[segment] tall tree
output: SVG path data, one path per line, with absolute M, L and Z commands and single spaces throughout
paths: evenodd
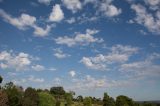
M 111 97 L 106 93 L 104 93 L 103 102 L 103 106 L 115 106 L 115 102 L 113 98 Z
M 18 89 L 17 85 L 16 87 L 12 82 L 10 82 L 6 84 L 4 88 L 4 91 L 7 93 L 8 97 L 8 105 L 11 106 L 21 106 L 22 104 L 22 92 Z
M 35 89 L 34 89 L 30 87 L 28 87 L 25 91 L 23 101 L 23 106 L 38 106 L 39 102 L 39 97 Z

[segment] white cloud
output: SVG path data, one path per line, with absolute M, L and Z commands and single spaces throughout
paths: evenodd
M 44 29 L 36 25 L 36 21 L 37 21 L 36 17 L 28 15 L 29 14 L 22 13 L 20 17 L 17 18 L 13 17 L 1 9 L 0 10 L 0 15 L 3 19 L 4 18 L 5 21 L 21 30 L 27 30 L 25 29 L 32 27 L 30 28 L 34 28 L 34 34 L 39 37 L 43 37 L 47 35 L 48 35 L 49 31 L 50 33 L 51 27 L 52 26 L 47 25 L 46 29 Z
M 42 3 L 46 5 L 49 5 L 52 0 L 38 0 L 39 3 Z
M 63 4 L 65 5 L 67 9 L 71 10 L 73 13 L 77 12 L 77 11 L 82 9 L 82 5 L 80 1 L 81 0 L 62 0 Z
M 160 10 L 156 11 L 152 13 L 149 13 L 149 11 L 147 11 L 146 7 L 142 6 L 144 5 L 138 4 L 132 4 L 131 7 L 136 13 L 136 17 L 134 19 L 135 22 L 139 24 L 144 26 L 145 27 L 151 32 L 158 34 L 160 33 L 160 19 L 158 13 L 159 15 Z
M 94 58 L 94 57 L 83 57 L 80 62 L 83 63 L 85 66 L 91 69 L 95 69 L 95 70 L 107 70 L 108 68 L 107 68 L 107 65 L 103 63 L 100 62 L 98 63 L 98 62 L 96 62 L 95 58 L 101 58 L 101 56 L 104 57 L 103 55 L 100 55 L 97 57 Z M 99 56 L 100 56 L 100 57 Z
M 21 85 L 27 82 L 27 79 L 23 79 L 25 78 L 21 79 L 17 80 L 19 79 L 13 79 L 12 82 L 17 85 Z
M 74 90 L 78 90 L 76 89 L 81 90 L 90 90 L 94 89 L 95 91 L 95 89 L 104 88 L 121 87 L 127 87 L 135 85 L 136 84 L 132 81 L 134 81 L 133 79 L 125 80 L 117 80 L 107 79 L 106 77 L 98 78 L 94 77 L 90 75 L 87 75 L 85 76 L 81 79 L 75 79 L 73 83 L 74 83 L 73 86 L 67 87 L 69 89 Z
M 36 17 L 28 15 L 29 14 L 22 13 L 20 17 L 16 18 L 14 18 L 1 9 L 0 10 L 0 16 L 4 18 L 5 21 L 22 30 L 23 28 L 23 30 L 27 28 L 29 26 L 30 26 L 34 25 L 36 21 Z
M 129 46 L 116 45 L 116 46 L 111 47 L 111 52 L 109 52 L 109 53 L 105 55 L 101 54 L 96 55 L 98 56 L 92 57 L 84 57 L 79 61 L 82 63 L 87 67 L 91 69 L 100 70 L 108 70 L 108 68 L 110 64 L 119 63 L 123 63 L 129 60 L 130 56 L 131 56 L 137 52 L 138 50 L 138 48 Z
M 7 68 L 11 68 L 15 69 L 19 71 L 20 70 L 25 70 L 27 67 L 28 66 L 31 64 L 31 60 L 32 60 L 31 56 L 28 56 L 30 55 L 22 52 L 21 52 L 17 55 L 10 53 L 12 52 L 2 51 L 0 54 L 0 60 L 1 68 L 6 69 Z
M 55 22 L 59 22 L 64 18 L 64 14 L 59 4 L 55 4 L 57 5 L 53 6 L 52 12 L 50 13 L 49 20 Z
M 28 81 L 35 82 L 36 83 L 40 83 L 44 82 L 44 79 L 42 78 L 36 78 L 33 76 L 29 76 Z
M 155 10 L 160 9 L 160 0 L 144 0 L 145 3 L 150 6 L 150 9 Z
M 0 68 L 5 69 L 13 69 L 17 71 L 29 70 L 32 69 L 36 71 L 44 70 L 45 68 L 44 66 L 38 65 L 33 62 L 39 60 L 39 58 L 38 57 L 34 57 L 26 53 L 22 52 L 15 54 L 17 53 L 13 53 L 13 51 L 8 51 L 10 52 L 6 51 L 2 51 L 1 53 L 0 51 Z M 36 65 L 31 65 L 34 64 Z
M 94 37 L 93 35 L 99 32 L 98 30 L 93 30 L 87 29 L 85 34 L 77 33 L 76 33 L 75 37 L 70 37 L 66 36 L 62 37 L 59 37 L 55 39 L 56 43 L 59 44 L 68 45 L 66 46 L 71 47 L 77 45 L 88 45 L 88 44 L 97 42 L 98 43 L 103 42 L 103 39 L 99 39 Z
M 73 77 L 77 74 L 76 73 L 74 70 L 70 70 L 72 71 L 69 71 L 69 75 L 72 77 Z
M 55 50 L 54 48 L 54 56 L 60 59 L 62 59 L 70 56 L 70 55 L 63 52 L 60 48 L 56 48 Z
M 40 28 L 42 27 L 34 26 L 35 29 L 34 32 L 35 36 L 42 37 L 47 36 L 51 29 L 51 26 L 47 25 L 46 29 Z
M 104 0 L 102 3 L 101 1 L 100 8 L 99 10 L 104 13 L 107 17 L 112 17 L 117 16 L 122 13 L 122 10 L 118 8 L 114 5 L 112 3 L 113 0 Z
M 68 23 L 71 24 L 76 22 L 75 18 L 73 17 L 65 21 Z
M 41 71 L 45 70 L 45 67 L 41 65 L 40 65 L 36 64 L 38 65 L 34 65 L 33 64 L 32 69 L 36 71 Z
M 160 68 L 159 63 L 158 65 L 155 61 L 160 59 L 160 54 L 154 53 L 148 56 L 147 57 L 145 60 L 137 61 L 129 63 L 122 64 L 120 68 L 120 71 L 125 73 L 128 74 L 130 73 L 131 74 L 130 77 L 137 78 L 145 78 L 158 76 L 159 78 L 160 74 L 160 70 L 159 70 Z

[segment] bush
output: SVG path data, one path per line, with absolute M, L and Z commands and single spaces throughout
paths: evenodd
M 56 105 L 56 101 L 54 97 L 50 94 L 45 92 L 40 92 L 39 94 L 38 92 L 39 98 L 39 106 L 55 106 Z
M 84 106 L 92 106 L 91 98 L 89 97 L 85 97 L 83 102 Z

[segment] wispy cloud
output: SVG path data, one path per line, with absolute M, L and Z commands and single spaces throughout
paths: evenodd
M 114 46 L 110 48 L 112 50 L 107 54 L 106 55 L 100 54 L 96 55 L 98 56 L 92 57 L 84 57 L 79 61 L 82 63 L 87 67 L 91 69 L 100 70 L 109 70 L 109 65 L 116 63 L 122 63 L 128 61 L 130 57 L 131 56 L 137 52 L 138 50 L 138 48 L 137 47 L 125 46 L 121 45 L 117 45 L 115 46 Z

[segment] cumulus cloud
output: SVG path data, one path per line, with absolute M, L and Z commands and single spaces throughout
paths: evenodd
M 77 12 L 77 11 L 82 9 L 82 5 L 80 1 L 81 0 L 62 0 L 62 1 L 66 8 L 70 10 L 74 13 Z
M 119 8 L 118 8 L 114 5 L 112 3 L 113 0 L 105 0 L 102 2 L 101 2 L 100 6 L 101 5 L 99 10 L 104 13 L 107 17 L 112 17 L 117 16 L 122 13 L 122 10 Z
M 66 58 L 70 56 L 69 54 L 63 52 L 60 48 L 56 48 L 55 50 L 54 48 L 54 56 L 58 58 L 59 59 L 61 59 Z
M 136 15 L 136 17 L 134 19 L 135 22 L 139 24 L 144 26 L 145 27 L 151 32 L 156 33 L 154 34 L 159 34 L 160 32 L 160 17 L 159 12 L 160 14 L 160 9 L 155 11 L 151 13 L 152 12 L 147 11 L 146 7 L 140 4 L 133 4 L 131 5 L 131 9 L 133 9 L 135 11 Z M 158 5 L 156 1 L 155 4 L 151 4 L 155 2 L 150 3 L 150 1 L 153 1 L 151 0 L 147 0 L 146 2 L 150 4 L 151 5 Z
M 38 2 L 46 5 L 49 5 L 52 0 L 38 0 Z
M 65 37 L 59 37 L 55 39 L 56 43 L 59 44 L 68 45 L 66 46 L 71 47 L 77 45 L 87 45 L 91 43 L 98 43 L 103 42 L 103 39 L 95 38 L 93 35 L 98 33 L 100 31 L 96 30 L 87 29 L 85 34 L 79 33 L 75 33 L 77 34 L 73 37 L 63 36 Z
M 59 22 L 64 18 L 64 14 L 59 4 L 55 4 L 57 5 L 53 6 L 52 12 L 50 13 L 49 20 L 55 22 Z
M 74 70 L 70 70 L 72 71 L 69 71 L 69 75 L 72 77 L 73 77 L 77 74 L 76 73 Z
M 1 52 L 0 53 L 0 68 L 5 69 L 13 69 L 17 71 L 32 70 L 37 71 L 41 71 L 45 69 L 45 67 L 41 65 L 35 64 L 34 61 L 40 60 L 36 57 L 34 57 L 26 53 L 22 52 L 18 53 L 14 53 L 13 51 L 3 51 Z
M 17 55 L 10 53 L 12 52 L 2 51 L 0 54 L 0 65 L 2 69 L 11 68 L 18 70 L 17 71 L 26 69 L 28 65 L 29 66 L 31 63 L 31 56 L 28 56 L 30 55 L 22 52 L 21 52 Z
M 22 13 L 21 16 L 17 18 L 13 17 L 1 9 L 0 10 L 0 15 L 4 20 L 5 21 L 21 30 L 25 30 L 31 27 L 34 28 L 34 34 L 39 37 L 43 37 L 47 35 L 48 35 L 49 31 L 50 33 L 51 26 L 47 25 L 46 29 L 44 29 L 36 25 L 36 21 L 37 21 L 36 17 L 28 15 L 29 14 Z
M 106 55 L 100 54 L 96 55 L 98 56 L 92 57 L 84 57 L 79 61 L 82 63 L 87 67 L 91 69 L 100 70 L 109 70 L 109 65 L 116 63 L 123 63 L 129 60 L 130 56 L 131 56 L 137 52 L 138 50 L 138 48 L 137 47 L 125 46 L 121 45 L 118 45 L 111 47 L 111 51 L 107 54 Z

